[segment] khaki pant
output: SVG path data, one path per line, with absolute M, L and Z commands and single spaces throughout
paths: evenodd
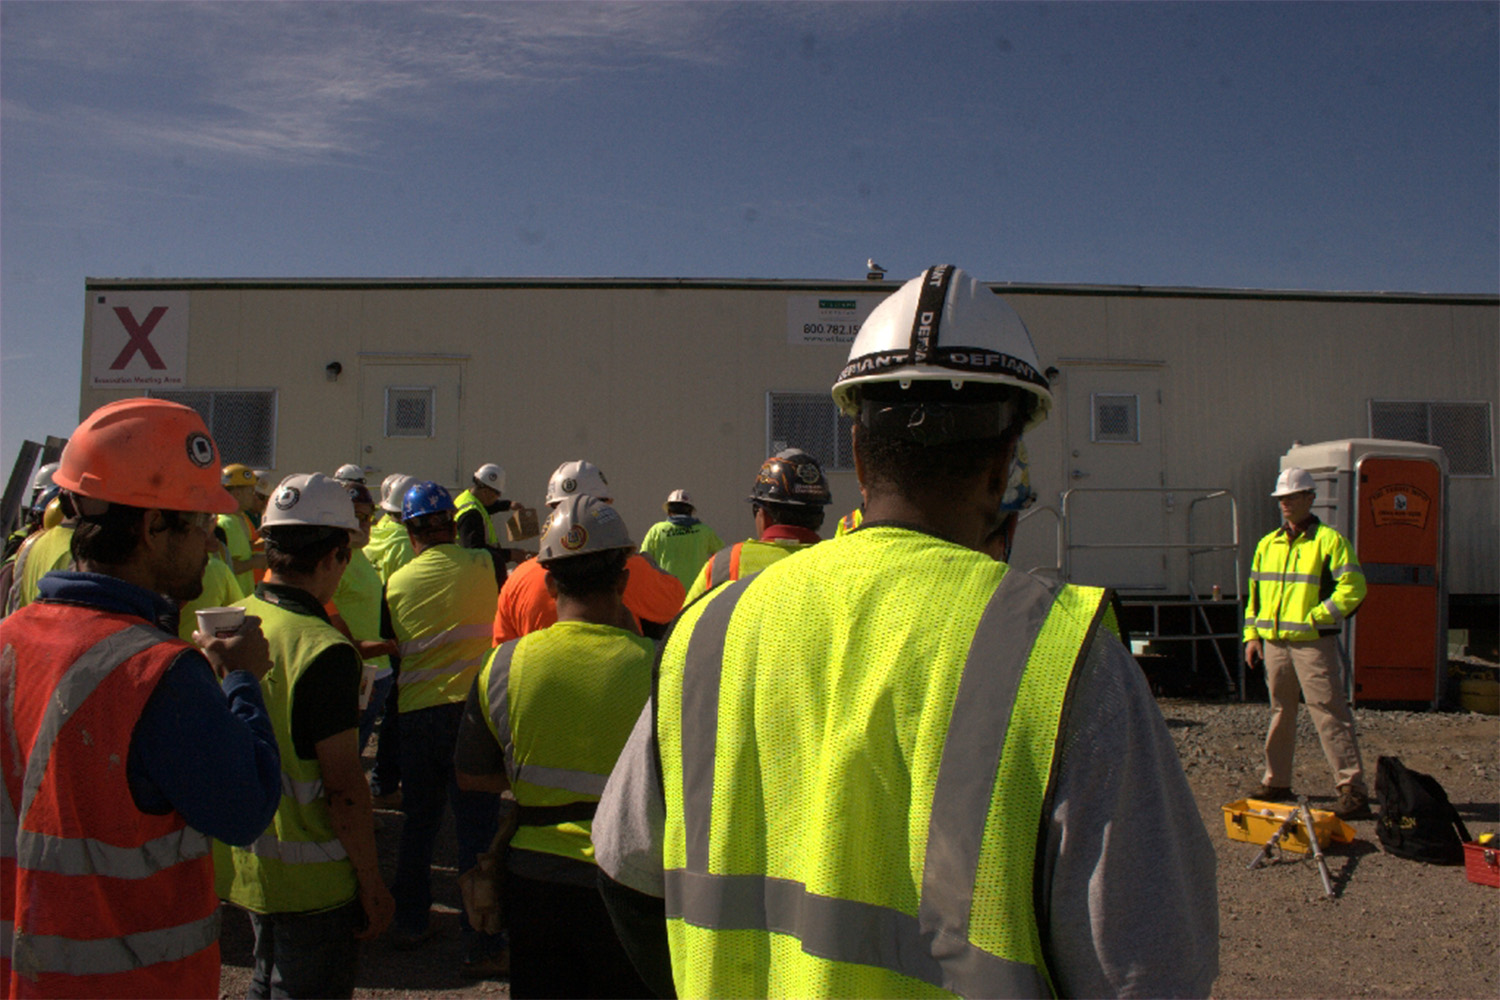
M 1352 719 L 1343 686 L 1336 637 L 1330 636 L 1309 642 L 1263 641 L 1262 645 L 1272 716 L 1265 746 L 1266 768 L 1263 782 L 1270 787 L 1291 787 L 1292 783 L 1299 686 L 1317 730 L 1327 760 L 1335 775 L 1335 789 L 1347 788 L 1368 795 Z

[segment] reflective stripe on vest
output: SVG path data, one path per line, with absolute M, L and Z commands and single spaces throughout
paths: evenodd
M 20 934 L 8 943 L 16 974 L 32 978 L 47 972 L 78 976 L 118 974 L 133 971 L 149 965 L 186 959 L 214 944 L 219 939 L 220 913 L 216 911 L 208 917 L 167 929 L 129 934 L 122 937 L 79 940 L 57 936 Z
M 707 606 L 689 636 L 682 679 L 681 706 L 682 815 L 686 867 L 665 871 L 666 917 L 711 930 L 752 930 L 796 936 L 804 952 L 827 960 L 875 966 L 967 996 L 1043 996 L 1053 992 L 1044 968 L 989 953 L 968 940 L 971 904 L 1001 756 L 1021 681 L 1057 594 L 1022 572 L 1011 571 L 1002 578 L 978 622 L 950 718 L 931 806 L 919 908 L 916 917 L 891 907 L 809 893 L 800 882 L 761 874 L 719 875 L 708 873 L 722 666 L 730 617 L 753 579 L 736 582 Z M 1109 605 L 1103 592 L 1094 591 L 1092 614 L 1069 669 L 1076 671 Z

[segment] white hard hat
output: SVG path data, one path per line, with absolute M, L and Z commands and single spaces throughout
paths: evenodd
M 560 501 L 550 517 L 539 544 L 538 560 L 542 563 L 609 550 L 634 548 L 623 518 L 607 501 L 587 494 L 575 494 Z
M 474 472 L 473 477 L 475 481 L 494 490 L 498 493 L 503 494 L 506 484 L 506 474 L 504 468 L 492 463 L 488 463 L 481 466 Z
M 276 482 L 272 477 L 273 473 L 269 470 L 255 470 L 257 479 L 255 487 L 255 491 L 259 496 L 270 497 L 273 493 Z
M 31 490 L 35 494 L 45 490 L 54 484 L 53 475 L 59 467 L 60 463 L 56 462 L 51 462 L 40 467 L 35 474 L 31 483 Z
M 962 388 L 971 385 L 1013 387 L 1033 397 L 1026 428 L 1034 427 L 1044 421 L 1053 402 L 1047 380 L 1041 372 L 1032 338 L 1014 309 L 986 286 L 954 266 L 944 265 L 929 268 L 878 304 L 862 325 L 831 394 L 844 414 L 861 417 L 861 388 L 878 385 L 909 390 L 914 383 L 950 384 L 955 392 L 952 404 L 964 403 Z M 1005 427 L 990 427 L 978 412 L 963 420 L 948 419 L 945 426 L 929 426 L 912 437 L 929 441 L 971 439 L 1000 433 Z M 977 393 L 975 403 L 992 402 L 994 398 Z M 913 393 L 913 403 L 931 398 Z M 892 394 L 883 391 L 880 398 L 890 403 Z M 916 432 L 921 417 L 910 424 Z M 1011 412 L 1004 406 L 1001 420 Z
M 673 489 L 663 504 L 663 510 L 669 510 L 670 505 L 675 504 L 683 504 L 693 508 L 693 503 L 689 493 L 684 489 Z
M 365 473 L 361 466 L 351 463 L 341 465 L 332 478 L 342 482 L 365 482 Z
M 1282 470 L 1276 482 L 1275 488 L 1270 495 L 1277 498 L 1303 492 L 1316 492 L 1316 486 L 1311 474 L 1299 467 L 1289 467 Z
M 421 481 L 414 476 L 401 474 L 393 474 L 382 487 L 381 509 L 389 513 L 401 515 L 404 497 L 409 490 Z
M 269 503 L 261 523 L 262 529 L 286 526 L 313 526 L 339 528 L 355 532 L 360 531 L 352 501 L 343 484 L 319 473 L 292 475 L 281 481 Z
M 592 463 L 584 459 L 562 463 L 552 475 L 547 486 L 546 501 L 547 505 L 555 505 L 567 497 L 582 494 L 586 494 L 605 500 L 612 500 L 612 495 L 602 471 Z

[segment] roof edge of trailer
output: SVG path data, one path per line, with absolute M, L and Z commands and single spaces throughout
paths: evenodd
M 753 290 L 868 292 L 888 293 L 900 287 L 901 281 L 782 279 L 576 277 L 524 278 L 330 278 L 129 278 L 85 277 L 85 291 L 162 290 L 438 290 L 461 289 L 618 289 Z M 1054 283 L 986 282 L 997 293 L 1118 297 L 1411 303 L 1465 305 L 1500 305 L 1500 293 L 1436 293 L 1401 291 L 1343 291 Z

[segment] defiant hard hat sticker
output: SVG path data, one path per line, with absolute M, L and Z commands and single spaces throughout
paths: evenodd
M 588 538 L 588 531 L 581 525 L 575 524 L 568 529 L 560 540 L 563 547 L 571 552 L 581 549 L 586 543 Z
M 277 509 L 283 511 L 289 510 L 297 504 L 300 498 L 300 491 L 297 487 L 286 486 L 279 491 L 274 500 L 274 504 Z
M 200 468 L 207 468 L 214 463 L 214 450 L 212 442 L 208 436 L 196 431 L 189 434 L 186 440 L 186 451 L 191 463 Z

